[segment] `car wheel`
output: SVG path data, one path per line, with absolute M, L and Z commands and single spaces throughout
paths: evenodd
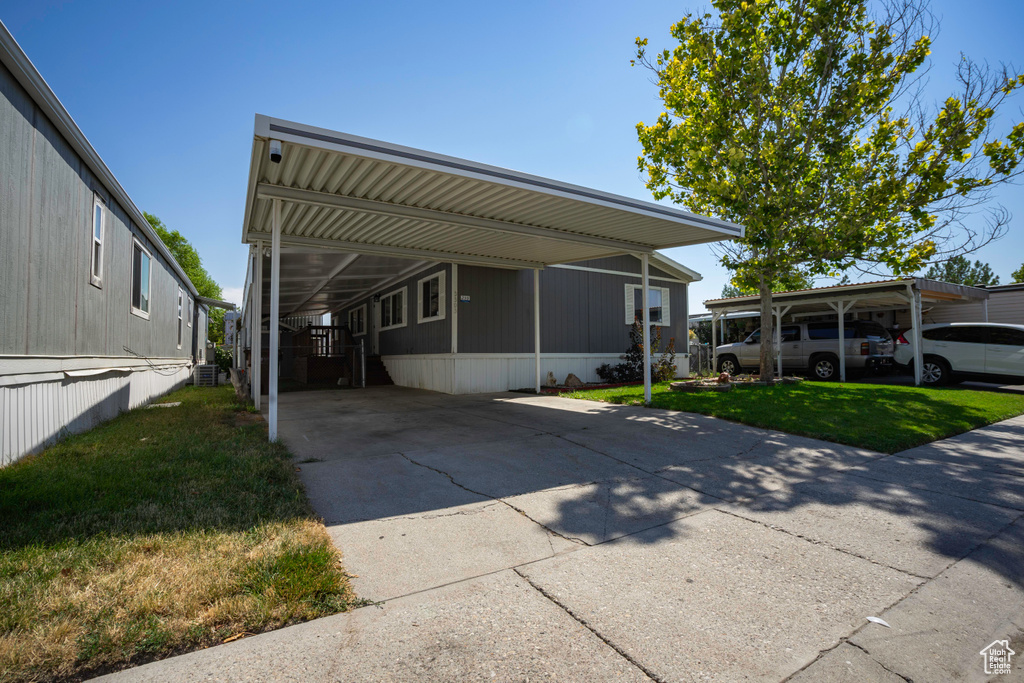
M 730 355 L 727 355 L 720 358 L 718 362 L 718 372 L 723 372 L 727 373 L 731 376 L 738 374 L 740 370 L 740 367 L 736 358 Z
M 951 374 L 950 367 L 946 361 L 941 358 L 932 356 L 928 356 L 923 359 L 922 367 L 921 380 L 923 384 L 933 386 L 940 386 L 949 383 L 951 378 Z
M 830 354 L 823 354 L 812 359 L 811 367 L 813 378 L 820 381 L 833 381 L 838 377 L 839 371 L 839 362 L 837 356 Z

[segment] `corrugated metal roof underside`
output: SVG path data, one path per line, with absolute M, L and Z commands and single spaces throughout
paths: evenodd
M 337 310 L 346 303 L 381 288 L 404 272 L 415 269 L 427 263 L 400 258 L 362 255 L 351 261 L 351 255 L 336 251 L 309 249 L 284 248 L 282 252 L 280 302 L 282 316 L 301 315 L 318 315 Z M 270 297 L 270 259 L 265 257 L 263 272 L 263 316 L 269 315 Z
M 257 198 L 259 186 L 274 186 L 374 201 L 396 206 L 441 211 L 467 217 L 497 220 L 516 226 L 530 226 L 559 232 L 561 240 L 457 225 L 438 220 L 388 215 L 284 200 L 282 210 L 282 236 L 399 248 L 429 250 L 473 257 L 501 258 L 544 265 L 569 262 L 627 252 L 627 248 L 574 241 L 573 237 L 612 239 L 651 249 L 728 239 L 729 235 L 685 219 L 661 217 L 511 185 L 340 152 L 284 142 L 281 163 L 270 163 L 264 139 L 255 139 L 250 180 L 250 209 L 245 239 L 252 241 L 252 232 L 268 234 L 272 231 L 272 199 Z

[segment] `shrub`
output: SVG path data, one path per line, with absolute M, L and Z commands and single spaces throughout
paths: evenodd
M 224 345 L 215 347 L 215 354 L 216 364 L 222 372 L 229 372 L 233 362 L 233 355 L 232 348 Z
M 616 365 L 602 364 L 596 371 L 599 377 L 607 383 L 622 383 L 643 380 L 643 339 L 642 324 L 638 319 L 630 328 L 630 348 L 619 358 L 624 361 Z M 651 374 L 653 382 L 662 382 L 674 378 L 676 372 L 675 359 L 674 338 L 670 338 L 665 351 L 660 351 L 662 338 L 660 328 L 651 325 Z

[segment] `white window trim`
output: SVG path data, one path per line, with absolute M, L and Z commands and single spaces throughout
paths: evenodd
M 105 239 L 107 211 L 106 207 L 99 195 L 94 194 L 94 202 L 90 225 L 90 284 L 98 288 L 102 288 L 102 282 L 104 254 L 104 245 Z M 99 259 L 98 268 L 95 262 L 96 256 L 95 215 L 97 206 L 100 210 L 100 216 Z M 95 274 L 97 271 L 99 275 Z
M 656 325 L 660 327 L 671 327 L 671 304 L 669 288 L 665 287 L 655 287 L 651 286 L 648 290 L 660 290 L 662 297 L 662 322 L 656 322 L 652 321 L 652 325 Z M 634 306 L 635 292 L 642 289 L 642 285 L 638 284 L 627 284 L 625 286 L 625 316 L 626 324 L 631 326 L 635 319 L 635 310 Z
M 348 319 L 349 327 L 353 337 L 364 336 L 367 330 L 367 304 L 362 305 L 349 310 Z M 358 332 L 354 332 L 352 324 L 353 314 L 360 311 L 362 312 L 362 330 Z
M 187 325 L 190 329 L 192 326 L 192 322 L 194 314 L 194 300 L 190 295 L 188 298 L 188 310 Z
M 177 310 L 178 333 L 177 340 L 177 349 L 181 350 L 184 336 L 184 296 L 182 288 L 179 285 L 176 310 Z
M 444 320 L 446 316 L 446 286 L 445 277 L 446 273 L 442 270 L 431 274 L 417 281 L 417 322 L 421 323 Z M 439 279 L 439 303 L 438 314 L 434 316 L 422 317 L 423 307 L 423 284 L 433 279 Z
M 380 304 L 377 308 L 378 310 L 378 331 L 384 331 L 406 327 L 408 323 L 408 317 L 407 313 L 408 303 L 407 287 L 401 287 L 385 294 L 380 297 Z M 384 300 L 395 295 L 400 292 L 402 293 L 402 323 L 398 324 L 393 324 L 385 327 L 381 324 L 383 315 L 383 304 Z
M 152 283 L 153 261 L 151 252 L 144 246 L 142 242 L 135 238 L 133 244 L 131 255 L 131 277 L 129 289 L 130 309 L 132 314 L 147 320 L 150 320 L 150 312 L 137 308 L 132 300 L 132 285 L 135 277 L 134 266 L 134 249 L 136 245 L 149 259 L 149 263 L 147 289 L 149 296 L 149 301 L 150 309 L 152 306 Z

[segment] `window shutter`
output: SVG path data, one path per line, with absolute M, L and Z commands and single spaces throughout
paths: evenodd
M 445 285 L 445 272 L 442 271 L 439 276 L 438 299 L 438 313 L 439 317 L 444 318 L 445 314 L 446 290 Z
M 400 295 L 402 306 L 402 315 L 401 320 L 399 324 L 403 325 L 407 324 L 408 319 L 407 316 L 407 300 L 408 298 L 405 293 L 407 291 L 403 288 Z
M 670 306 L 669 288 L 661 288 L 662 296 L 662 326 L 671 326 Z
M 423 319 L 423 293 L 424 285 L 429 285 L 429 280 L 425 282 L 420 280 L 416 285 L 417 293 L 417 323 L 421 323 Z
M 635 319 L 634 297 L 635 298 L 634 292 L 637 288 L 637 285 L 625 284 L 625 323 L 628 325 L 632 325 Z

